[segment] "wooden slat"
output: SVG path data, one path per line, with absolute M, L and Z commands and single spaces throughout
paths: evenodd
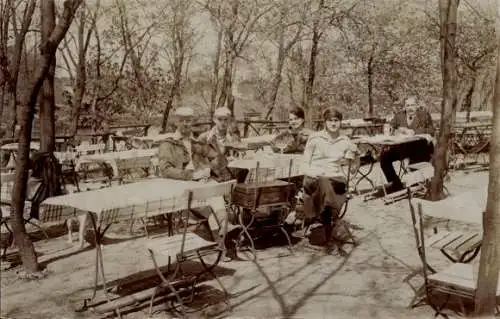
M 426 246 L 429 247 L 437 248 L 441 248 L 443 242 L 448 243 L 448 239 L 451 234 L 451 232 L 445 231 L 441 231 L 436 234 L 426 239 Z
M 147 249 L 152 250 L 156 254 L 158 254 L 175 258 L 180 253 L 182 242 L 183 234 L 177 234 L 177 235 L 166 237 L 162 237 L 150 239 L 146 244 Z M 193 233 L 187 233 L 185 238 L 184 253 L 188 253 L 200 249 L 204 249 L 217 246 L 217 243 L 207 241 L 197 235 Z
M 482 237 L 480 234 L 476 233 L 472 233 L 468 232 L 470 233 L 460 233 L 456 234 L 456 239 L 452 240 L 447 244 L 443 246 L 444 249 L 448 249 L 452 251 L 457 251 L 462 250 L 468 246 L 477 247 L 481 242 Z

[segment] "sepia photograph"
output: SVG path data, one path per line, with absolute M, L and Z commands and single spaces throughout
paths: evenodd
M 0 0 L 0 319 L 179 319 L 317 319 L 498 318 L 500 309 L 500 0 Z

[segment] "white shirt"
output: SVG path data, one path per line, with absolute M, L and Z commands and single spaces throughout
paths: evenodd
M 310 136 L 306 144 L 303 156 L 303 161 L 300 170 L 303 175 L 314 177 L 322 176 L 332 178 L 345 176 L 341 168 L 342 161 L 345 159 L 353 159 L 358 152 L 357 146 L 346 136 L 340 136 L 334 139 L 329 133 L 324 130 L 314 133 Z

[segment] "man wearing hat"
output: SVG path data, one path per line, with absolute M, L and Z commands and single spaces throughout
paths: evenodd
M 159 145 L 158 158 L 160 175 L 165 178 L 184 180 L 207 180 L 212 176 L 218 176 L 227 167 L 227 160 L 216 147 L 218 146 L 208 143 L 204 143 L 195 139 L 192 134 L 192 128 L 194 116 L 194 112 L 192 108 L 188 107 L 179 107 L 174 112 L 176 131 Z M 209 240 L 213 238 L 213 232 L 218 230 L 219 225 L 211 213 L 210 209 L 203 209 L 192 210 L 193 218 L 208 220 L 205 224 L 209 230 L 208 236 L 202 236 Z M 217 202 L 212 202 L 212 209 L 221 225 L 223 225 L 227 215 L 224 201 L 221 197 Z M 235 252 L 229 248 L 227 255 L 228 258 L 235 258 Z M 226 236 L 227 241 L 226 248 L 233 242 Z M 234 227 L 229 228 L 231 231 Z
M 230 128 L 232 128 L 231 121 L 232 117 L 231 112 L 227 107 L 220 107 L 215 110 L 213 118 L 214 126 L 209 130 L 203 133 L 198 137 L 198 141 L 205 143 L 216 142 L 219 148 L 223 154 L 228 155 L 229 153 L 226 147 L 227 143 L 232 143 L 237 142 L 240 140 L 238 135 Z

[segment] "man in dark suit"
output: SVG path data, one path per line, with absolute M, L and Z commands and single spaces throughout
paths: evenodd
M 431 160 L 434 149 L 432 142 L 423 138 L 417 140 L 392 146 L 382 150 L 380 157 L 380 165 L 387 180 L 390 184 L 386 191 L 393 192 L 403 189 L 403 185 L 393 166 L 393 162 L 409 158 L 410 163 L 425 162 Z M 434 135 L 435 131 L 430 113 L 422 107 L 418 107 L 415 98 L 411 97 L 406 100 L 403 109 L 394 116 L 390 123 L 393 134 L 401 134 L 405 135 L 424 134 Z

